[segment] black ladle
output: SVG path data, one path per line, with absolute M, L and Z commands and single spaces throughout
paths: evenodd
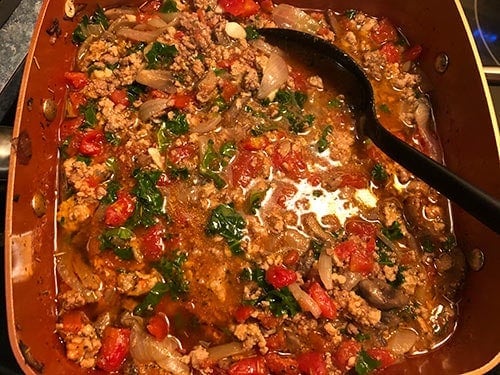
M 298 49 L 312 54 L 308 57 L 316 56 L 326 58 L 327 62 L 333 62 L 332 69 L 336 71 L 336 79 L 350 89 L 350 102 L 357 116 L 358 133 L 371 139 L 373 143 L 391 158 L 419 178 L 457 204 L 481 222 L 496 232 L 500 234 L 500 202 L 464 180 L 443 166 L 393 135 L 381 125 L 376 116 L 373 89 L 364 71 L 351 57 L 331 43 L 314 35 L 290 29 L 273 28 L 259 29 L 260 34 L 271 44 L 279 46 L 292 53 Z

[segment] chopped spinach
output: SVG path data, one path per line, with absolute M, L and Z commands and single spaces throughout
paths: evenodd
M 165 13 L 173 13 L 178 11 L 177 5 L 175 1 L 176 0 L 165 0 L 161 6 L 159 10 L 160 12 Z
M 149 312 L 152 312 L 154 307 L 158 304 L 168 291 L 168 287 L 166 283 L 161 282 L 157 282 L 142 301 L 135 307 L 134 312 L 135 315 L 142 316 Z
M 157 262 L 153 264 L 153 267 L 159 271 L 164 278 L 167 285 L 169 294 L 173 299 L 177 299 L 188 291 L 188 283 L 184 276 L 184 272 L 182 268 L 187 259 L 187 254 L 183 252 L 178 251 L 163 257 Z
M 404 266 L 399 266 L 398 270 L 396 274 L 395 280 L 392 281 L 388 281 L 389 284 L 395 288 L 400 286 L 405 282 L 405 278 L 403 273 L 407 268 Z
M 199 170 L 201 175 L 213 181 L 215 186 L 219 189 L 223 188 L 227 184 L 220 175 L 223 165 L 222 161 L 219 155 L 215 150 L 213 140 L 209 140 L 207 146 L 206 150 L 204 154 L 200 163 Z
M 235 155 L 237 149 L 234 141 L 228 141 L 223 144 L 222 144 L 220 148 L 219 153 L 222 157 L 231 158 Z
M 97 114 L 98 110 L 96 101 L 94 100 L 88 100 L 86 104 L 79 107 L 80 112 L 83 114 L 84 120 L 82 124 L 81 126 L 80 124 L 80 129 L 84 129 L 91 128 L 95 126 L 97 122 Z
M 245 27 L 246 37 L 247 40 L 254 40 L 259 38 L 260 36 L 259 32 L 258 31 L 255 27 L 250 25 L 250 26 Z
M 298 91 L 284 90 L 278 90 L 275 96 L 275 100 L 279 106 L 279 112 L 281 116 L 288 121 L 290 131 L 297 133 L 301 133 L 305 131 L 307 127 L 311 126 L 314 120 L 314 116 L 311 114 L 304 114 L 303 109 L 304 105 L 307 100 L 307 94 Z
M 354 339 L 359 342 L 363 342 L 369 340 L 371 335 L 360 332 L 354 336 Z
M 358 355 L 356 360 L 355 367 L 356 374 L 360 375 L 364 375 L 368 374 L 379 367 L 381 366 L 381 362 L 373 358 L 363 349 L 362 349 Z
M 189 125 L 186 118 L 186 114 L 176 111 L 172 119 L 168 119 L 167 117 L 162 118 L 161 127 L 167 130 L 175 135 L 180 135 L 185 134 L 189 132 Z
M 150 69 L 164 67 L 171 64 L 174 58 L 178 52 L 175 45 L 170 45 L 164 44 L 160 42 L 153 42 L 151 49 L 147 52 L 145 56 L 148 63 L 147 67 Z
M 115 133 L 108 131 L 107 130 L 104 134 L 107 142 L 114 146 L 118 146 L 119 145 L 121 140 L 119 136 Z
M 334 108 L 340 108 L 342 101 L 336 98 L 334 98 L 328 101 L 328 106 Z
M 421 244 L 423 251 L 428 253 L 432 253 L 436 250 L 436 246 L 433 241 L 431 237 L 424 237 L 421 242 Z
M 379 163 L 376 163 L 372 169 L 371 174 L 373 180 L 377 182 L 383 182 L 387 181 L 388 175 L 383 165 Z
M 325 151 L 328 147 L 329 143 L 326 137 L 332 132 L 332 127 L 333 126 L 329 125 L 323 129 L 321 136 L 317 142 L 316 145 L 318 152 L 321 153 Z
M 357 11 L 353 9 L 349 9 L 344 12 L 344 14 L 348 19 L 353 20 L 357 13 Z
M 382 229 L 382 233 L 390 240 L 392 241 L 401 239 L 404 237 L 401 231 L 399 222 L 395 221 L 388 227 L 386 227 Z
M 187 168 L 180 168 L 172 166 L 168 166 L 167 171 L 168 175 L 174 179 L 179 180 L 177 179 L 187 180 L 189 177 L 189 172 Z
M 376 239 L 376 246 L 377 250 L 376 251 L 378 258 L 378 263 L 382 265 L 394 266 L 394 262 L 391 259 L 391 255 L 390 257 L 389 251 L 391 251 L 380 239 Z
M 88 166 L 91 164 L 92 158 L 88 156 L 78 155 L 76 158 L 76 160 L 84 163 Z
M 164 199 L 156 184 L 162 172 L 157 170 L 147 171 L 138 169 L 133 172 L 133 176 L 136 180 L 136 184 L 131 192 L 137 197 L 137 204 L 132 218 L 131 218 L 133 225 L 143 225 L 147 227 L 154 225 L 156 221 L 155 215 L 159 215 L 164 214 Z
M 135 82 L 130 85 L 126 86 L 127 97 L 130 103 L 132 103 L 139 99 L 140 95 L 145 92 L 146 88 L 145 86 L 136 82 Z
M 391 113 L 390 109 L 387 104 L 380 104 L 379 107 L 378 107 L 381 112 L 389 114 L 390 113 Z
M 91 17 L 85 15 L 75 29 L 72 35 L 72 39 L 73 43 L 78 44 L 83 43 L 90 34 L 88 29 L 88 25 L 100 25 L 104 31 L 106 29 L 109 27 L 109 21 L 105 15 L 103 9 L 99 6 Z
M 128 48 L 126 54 L 129 55 L 141 51 L 143 51 L 147 44 L 146 42 L 139 42 Z
M 120 185 L 117 181 L 113 180 L 112 180 L 108 182 L 107 187 L 107 192 L 105 196 L 101 199 L 101 202 L 105 204 L 110 204 L 114 202 L 118 199 L 118 195 L 117 194 L 120 189 Z
M 120 258 L 125 260 L 129 260 L 133 259 L 133 253 L 129 243 L 130 239 L 135 235 L 130 229 L 123 227 L 119 227 L 117 228 L 106 229 L 99 238 L 100 240 L 100 246 L 101 250 L 111 250 Z
M 247 197 L 245 203 L 245 209 L 246 213 L 251 214 L 256 214 L 258 209 L 259 209 L 262 201 L 266 194 L 266 190 L 260 190 L 256 191 L 250 191 L 250 192 Z
M 325 243 L 322 241 L 316 238 L 312 238 L 310 241 L 309 246 L 309 248 L 313 253 L 315 259 L 319 259 L 321 253 L 325 246 Z
M 246 226 L 246 222 L 243 218 L 231 205 L 221 204 L 212 210 L 207 223 L 206 230 L 207 234 L 212 235 L 218 234 L 224 237 L 231 251 L 235 256 L 243 253 L 240 245 L 243 237 L 243 232 Z
M 252 136 L 259 136 L 265 133 L 270 131 L 277 130 L 278 128 L 275 124 L 271 123 L 261 122 L 263 123 L 258 124 L 251 129 L 250 132 Z
M 449 251 L 453 249 L 457 244 L 455 236 L 452 234 L 451 234 L 445 239 L 447 240 L 443 243 L 442 247 L 444 251 Z

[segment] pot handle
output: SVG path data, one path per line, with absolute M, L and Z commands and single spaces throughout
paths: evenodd
M 9 166 L 9 162 L 11 146 L 12 130 L 14 128 L 7 126 L 0 126 L 0 181 L 4 181 L 7 180 Z

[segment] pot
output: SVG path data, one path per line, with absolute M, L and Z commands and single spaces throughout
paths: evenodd
M 55 214 L 57 205 L 58 167 L 58 125 L 62 119 L 65 88 L 61 72 L 70 70 L 74 61 L 74 47 L 71 42 L 71 34 L 77 23 L 63 19 L 64 0 L 46 0 L 41 9 L 28 56 L 19 97 L 10 162 L 6 218 L 5 270 L 9 337 L 16 358 L 25 373 L 88 373 L 66 359 L 63 346 L 54 332 L 56 320 L 56 287 L 54 269 L 55 233 Z M 499 162 L 500 137 L 484 75 L 480 67 L 479 57 L 458 0 L 432 1 L 364 0 L 291 0 L 294 5 L 310 8 L 332 8 L 339 11 L 356 8 L 377 16 L 386 16 L 403 28 L 408 39 L 425 47 L 420 66 L 427 76 L 435 117 L 447 164 L 450 169 L 493 196 L 500 197 Z M 386 370 L 388 374 L 437 373 L 441 374 L 484 373 L 500 362 L 500 321 L 498 317 L 500 302 L 496 288 L 500 281 L 500 237 L 452 204 L 455 231 L 459 245 L 467 254 L 478 248 L 485 254 L 485 265 L 480 271 L 468 273 L 460 309 L 460 316 L 456 332 L 448 342 L 433 352 L 411 358 Z M 54 117 L 44 115 L 43 107 L 54 103 L 58 109 Z M 86 11 L 95 10 L 96 0 L 88 0 Z M 113 0 L 98 1 L 103 8 L 116 4 Z

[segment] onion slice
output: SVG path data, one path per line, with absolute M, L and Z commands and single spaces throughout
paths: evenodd
M 173 76 L 172 72 L 163 70 L 152 70 L 144 69 L 139 72 L 136 77 L 137 82 L 147 86 L 155 89 L 164 91 L 168 93 L 174 93 L 177 91 L 177 87 L 175 85 L 175 79 Z
M 317 320 L 321 315 L 321 310 L 317 303 L 304 291 L 300 287 L 297 283 L 293 283 L 288 286 L 290 291 L 301 307 L 305 311 L 309 311 Z
M 138 115 L 141 121 L 146 121 L 152 117 L 157 115 L 164 111 L 168 106 L 169 100 L 164 98 L 155 98 L 157 99 L 152 99 L 145 102 L 140 106 Z
M 210 347 L 208 349 L 209 357 L 211 360 L 216 362 L 222 359 L 230 357 L 236 355 L 244 353 L 246 351 L 241 343 L 237 342 L 233 342 L 225 344 Z
M 410 351 L 418 339 L 418 336 L 416 332 L 410 329 L 405 328 L 401 328 L 394 332 L 394 333 L 388 340 L 387 344 L 387 348 L 397 355 L 402 355 Z
M 277 54 L 273 53 L 272 52 L 267 63 L 263 70 L 263 75 L 259 89 L 257 95 L 259 99 L 263 99 L 267 97 L 277 90 L 282 85 L 287 81 L 288 77 L 288 67 L 284 59 Z
M 149 43 L 155 41 L 159 35 L 163 32 L 163 29 L 158 29 L 154 31 L 144 31 L 136 30 L 129 28 L 121 28 L 115 33 L 119 36 L 132 40 L 141 42 L 147 42 Z
M 278 27 L 294 29 L 314 34 L 317 32 L 321 25 L 309 15 L 305 12 L 300 9 L 287 4 L 280 4 L 274 8 L 272 12 L 272 17 L 274 21 Z
M 329 290 L 333 289 L 332 270 L 332 258 L 323 250 L 320 254 L 318 262 L 318 270 L 320 278 L 325 288 Z

